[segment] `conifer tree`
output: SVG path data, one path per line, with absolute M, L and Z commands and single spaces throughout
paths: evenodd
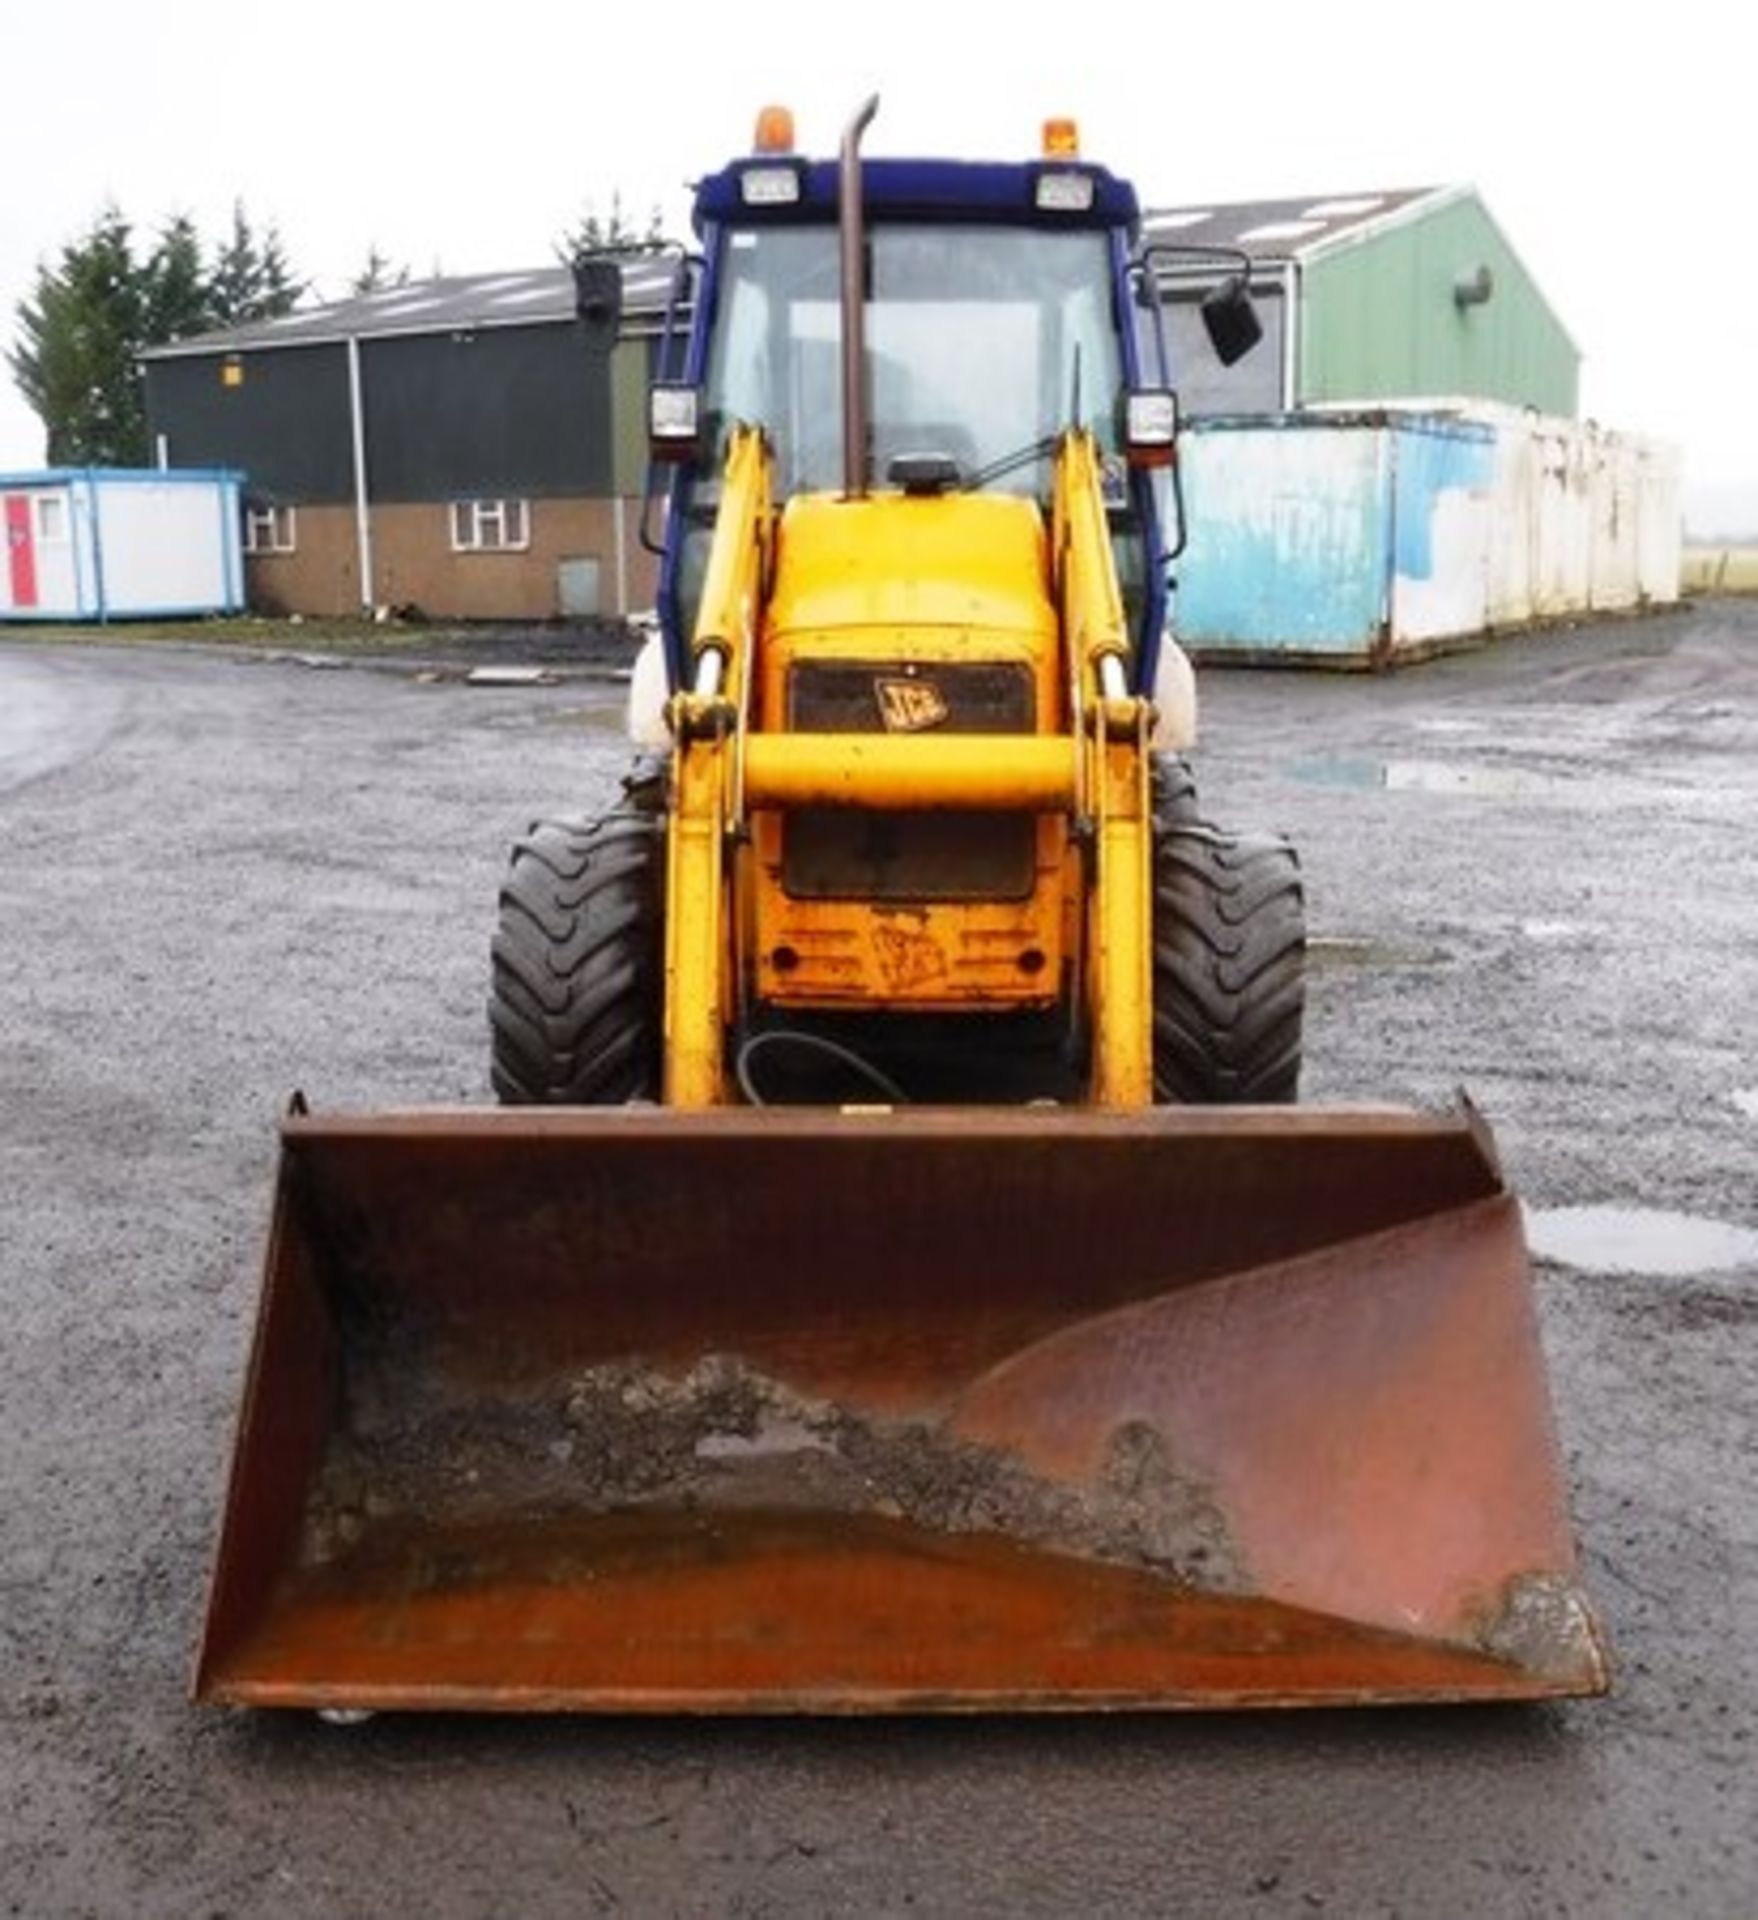
M 45 424 L 49 464 L 135 464 L 145 457 L 144 406 L 134 357 L 143 343 L 143 288 L 128 222 L 113 203 L 103 208 L 86 234 L 64 246 L 56 264 L 39 266 L 33 293 L 17 307 L 18 337 L 7 355 L 17 386 Z
M 411 276 L 407 265 L 393 262 L 390 257 L 381 253 L 376 243 L 370 244 L 366 262 L 350 283 L 350 292 L 357 297 L 403 287 L 409 283 Z
M 242 325 L 279 316 L 293 309 L 306 288 L 291 271 L 275 226 L 271 224 L 259 239 L 252 227 L 242 201 L 235 201 L 231 232 L 219 248 L 208 279 L 211 324 L 221 327 Z
M 661 212 L 657 206 L 651 209 L 645 229 L 638 229 L 626 218 L 620 193 L 613 191 L 608 215 L 601 215 L 593 201 L 587 202 L 579 219 L 559 236 L 556 242 L 556 251 L 564 264 L 593 253 L 640 250 L 657 245 L 663 240 Z

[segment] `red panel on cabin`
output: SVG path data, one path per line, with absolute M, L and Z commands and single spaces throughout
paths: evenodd
M 10 585 L 10 603 L 16 609 L 34 609 L 39 605 L 30 498 L 26 495 L 5 496 L 5 533 Z

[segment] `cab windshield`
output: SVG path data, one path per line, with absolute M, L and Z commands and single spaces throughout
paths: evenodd
M 938 453 L 955 461 L 962 481 L 1043 497 L 1049 486 L 1048 442 L 1071 424 L 1090 429 L 1110 451 L 1123 375 L 1115 325 L 1108 237 L 1102 232 L 1045 232 L 1002 225 L 870 225 L 867 232 L 870 282 L 866 312 L 870 437 L 869 477 L 882 487 L 898 455 Z M 733 229 L 726 238 L 706 396 L 716 470 L 733 421 L 760 423 L 775 446 L 777 494 L 840 489 L 843 476 L 840 365 L 839 242 L 835 227 Z

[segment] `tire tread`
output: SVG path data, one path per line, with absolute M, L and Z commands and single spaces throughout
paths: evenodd
M 630 779 L 623 802 L 599 819 L 567 818 L 538 820 L 515 847 L 500 897 L 498 926 L 491 948 L 491 1081 L 502 1104 L 611 1104 L 657 1096 L 660 1070 L 662 942 L 665 830 L 662 789 Z
M 1304 894 L 1296 853 L 1278 836 L 1227 834 L 1202 819 L 1183 763 L 1170 778 L 1163 761 L 1154 769 L 1154 1071 L 1156 1100 L 1192 1104 L 1287 1103 L 1298 1098 L 1304 1006 Z

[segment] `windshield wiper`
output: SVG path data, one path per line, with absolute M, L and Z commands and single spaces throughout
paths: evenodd
M 1054 452 L 1060 435 L 1051 434 L 1020 448 L 976 470 L 963 482 L 963 491 L 976 491 L 1009 473 L 1048 457 Z

